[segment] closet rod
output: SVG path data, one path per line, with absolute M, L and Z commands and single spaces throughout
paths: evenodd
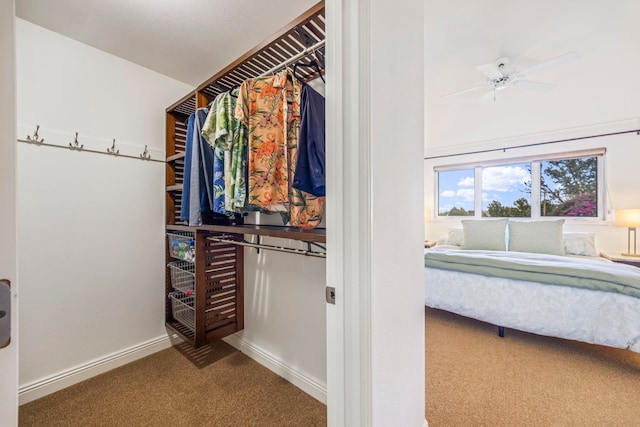
M 139 160 L 143 160 L 153 162 L 158 162 L 165 163 L 165 161 L 141 156 L 145 155 L 146 151 L 146 147 L 144 152 L 139 156 L 107 152 L 84 148 L 72 148 L 68 146 L 65 146 L 43 142 L 34 141 L 32 140 L 18 139 L 18 143 L 19 142 L 30 144 L 38 146 L 45 146 L 49 147 L 65 149 L 73 151 L 86 152 L 107 155 L 113 157 L 119 157 L 130 158 Z
M 324 39 L 307 48 L 298 54 L 295 55 L 282 63 L 259 75 L 258 77 L 266 76 L 272 74 L 276 71 L 285 67 L 295 62 L 309 54 L 317 50 L 325 45 L 325 41 Z
M 455 153 L 453 154 L 424 157 L 424 160 L 438 159 L 441 158 L 454 157 L 467 155 L 501 151 L 504 152 L 507 150 L 540 146 L 544 145 L 575 141 L 579 140 L 619 135 L 630 133 L 635 133 L 640 136 L 640 128 L 631 130 L 607 133 L 571 138 L 550 141 L 537 143 L 526 144 L 508 147 L 473 151 L 462 153 Z
M 222 243 L 226 243 L 259 249 L 271 250 L 276 251 L 295 254 L 299 255 L 314 256 L 312 257 L 326 258 L 326 252 L 320 252 L 303 250 L 272 245 L 250 243 L 243 240 L 235 240 L 229 239 L 222 237 L 209 237 L 206 239 L 213 241 Z

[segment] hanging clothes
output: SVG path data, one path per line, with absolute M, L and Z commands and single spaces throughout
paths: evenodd
M 298 152 L 298 158 L 295 169 L 295 177 L 293 181 L 293 187 L 316 196 L 325 196 L 326 192 L 325 187 L 325 98 L 305 82 L 302 87 L 300 107 L 301 111 L 301 119 Z
M 246 131 L 241 122 L 235 118 L 235 109 L 239 88 L 235 88 L 232 93 L 226 92 L 219 94 L 212 104 L 212 108 L 202 129 L 202 135 L 215 149 L 222 153 L 223 163 L 223 179 L 224 209 L 227 213 L 244 211 L 246 196 L 245 182 L 246 154 Z
M 215 157 L 214 150 L 201 135 L 202 127 L 209 113 L 209 108 L 198 108 L 195 113 L 193 134 L 193 142 L 197 143 L 200 161 L 199 166 L 200 188 L 200 212 L 208 212 L 214 209 L 214 169 Z
M 248 188 L 247 201 L 248 205 L 254 205 L 267 212 L 284 212 L 289 214 L 291 225 L 303 228 L 312 228 L 318 225 L 322 218 L 324 200 L 291 187 L 294 178 L 298 149 L 298 136 L 300 124 L 300 83 L 292 75 L 288 69 L 275 75 L 246 80 L 240 87 L 235 115 L 248 129 Z
M 287 140 L 289 169 L 288 167 L 290 190 L 290 222 L 292 226 L 299 227 L 303 229 L 309 229 L 317 227 L 322 220 L 324 209 L 324 197 L 318 197 L 304 191 L 293 188 L 292 184 L 295 180 L 295 167 L 298 161 L 301 120 L 301 85 L 297 79 L 291 71 L 285 70 L 283 78 L 280 82 L 284 89 L 283 93 L 286 100 L 285 115 L 287 122 Z
M 190 182 L 191 173 L 192 144 L 195 113 L 189 115 L 187 122 L 187 132 L 185 144 L 184 176 L 183 179 L 183 188 L 181 198 L 181 204 L 180 219 L 187 222 L 189 221 L 190 193 L 191 180 Z
M 236 108 L 236 118 L 244 124 L 248 131 L 248 204 L 254 205 L 267 212 L 288 212 L 289 193 L 284 116 L 284 105 L 282 91 L 277 85 L 278 76 L 267 76 L 248 80 L 242 83 L 239 92 Z

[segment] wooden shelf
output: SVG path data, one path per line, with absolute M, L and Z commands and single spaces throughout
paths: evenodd
M 181 184 L 177 184 L 169 186 L 166 187 L 166 191 L 182 191 L 183 189 L 183 185 Z
M 308 242 L 322 243 L 326 243 L 326 230 L 317 228 L 309 230 L 304 230 L 293 227 L 279 226 L 261 225 L 245 224 L 243 225 L 204 225 L 196 227 L 192 227 L 183 225 L 167 225 L 166 229 L 176 231 L 194 231 L 201 230 L 237 234 L 254 235 L 297 240 Z
M 169 162 L 170 162 L 182 159 L 185 157 L 185 153 L 184 152 L 180 152 L 176 154 L 168 157 L 167 157 L 166 161 Z

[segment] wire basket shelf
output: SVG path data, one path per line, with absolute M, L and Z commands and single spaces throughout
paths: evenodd
M 189 232 L 174 232 L 172 233 L 167 233 L 169 241 L 169 252 L 171 257 L 190 262 L 195 262 L 195 237 L 193 233 Z
M 183 292 L 179 291 L 168 293 L 171 300 L 172 314 L 174 319 L 182 324 L 191 331 L 195 333 L 195 293 L 192 291 Z
M 186 261 L 174 261 L 167 265 L 170 270 L 171 278 L 171 284 L 174 289 L 185 292 L 194 289 L 195 277 L 195 266 L 193 263 Z

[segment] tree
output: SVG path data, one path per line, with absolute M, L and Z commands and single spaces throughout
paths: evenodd
M 570 159 L 547 162 L 542 171 L 541 180 L 541 190 L 546 194 L 548 202 L 557 205 L 563 204 L 569 199 L 582 194 L 595 194 L 597 185 L 597 157 L 587 157 L 589 158 Z M 553 189 L 545 178 L 548 177 L 556 184 Z
M 440 215 L 447 216 L 473 216 L 474 214 L 474 210 L 468 211 L 463 208 L 454 207 L 448 212 L 443 213 Z
M 514 202 L 513 214 L 510 216 L 517 217 L 531 217 L 531 206 L 528 200 L 525 197 L 518 199 Z

